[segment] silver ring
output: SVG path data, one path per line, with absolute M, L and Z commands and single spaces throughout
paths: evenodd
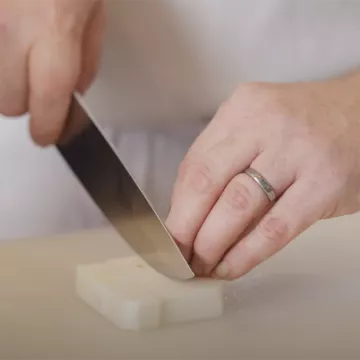
M 250 168 L 249 168 L 244 172 L 248 175 L 259 185 L 266 195 L 271 202 L 275 200 L 276 196 L 275 192 L 273 188 L 270 184 L 259 172 L 254 169 Z

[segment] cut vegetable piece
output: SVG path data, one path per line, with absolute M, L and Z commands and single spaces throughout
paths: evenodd
M 170 279 L 160 274 L 150 267 L 139 257 L 131 257 L 127 258 L 112 259 L 102 263 L 77 266 L 76 289 L 78 296 L 102 315 L 120 328 L 130 330 L 138 330 L 153 329 L 165 324 L 170 324 L 215 318 L 223 315 L 223 284 L 220 280 L 208 279 L 193 279 L 186 281 L 178 281 Z

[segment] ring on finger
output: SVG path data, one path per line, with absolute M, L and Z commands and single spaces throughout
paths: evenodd
M 276 194 L 273 188 L 269 182 L 256 170 L 252 168 L 249 168 L 244 172 L 253 179 L 261 188 L 268 198 L 270 202 L 272 202 L 276 200 Z

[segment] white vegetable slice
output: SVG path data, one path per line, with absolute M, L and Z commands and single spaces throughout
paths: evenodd
M 186 281 L 176 281 L 168 278 L 158 273 L 150 267 L 140 257 L 131 257 L 109 260 L 103 263 L 83 265 L 77 267 L 76 290 L 79 297 L 106 318 L 122 329 L 135 330 L 153 329 L 165 324 L 181 323 L 218 317 L 223 314 L 223 282 L 212 279 L 194 279 Z

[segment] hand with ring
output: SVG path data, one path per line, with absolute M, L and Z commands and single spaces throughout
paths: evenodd
M 242 276 L 280 250 L 301 233 L 319 220 L 354 213 L 360 210 L 360 73 L 355 72 L 346 76 L 323 81 L 287 84 L 269 84 L 265 83 L 245 84 L 239 87 L 231 98 L 221 106 L 214 118 L 193 144 L 180 167 L 173 193 L 171 209 L 166 223 L 191 265 L 196 275 L 231 280 Z

